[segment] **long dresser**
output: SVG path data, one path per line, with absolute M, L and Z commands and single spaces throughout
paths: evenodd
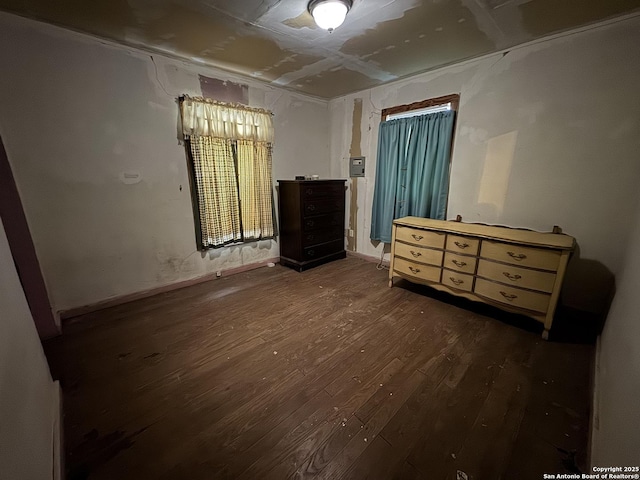
M 493 305 L 505 310 L 526 315 L 544 324 L 543 338 L 548 339 L 569 256 L 575 245 L 575 238 L 559 233 L 544 233 L 521 229 L 410 217 L 394 220 L 389 279 L 389 287 L 393 286 L 393 277 L 399 277 L 459 296 Z
M 278 180 L 280 232 L 280 262 L 284 265 L 302 271 L 330 261 L 346 257 L 344 228 L 345 220 L 345 180 Z

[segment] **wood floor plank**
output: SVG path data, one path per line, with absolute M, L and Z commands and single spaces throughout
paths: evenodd
M 403 281 L 389 289 L 387 274 L 364 260 L 347 258 L 300 273 L 280 266 L 241 273 L 85 315 L 65 324 L 63 336 L 44 344 L 54 378 L 60 379 L 64 393 L 66 465 L 69 480 L 191 479 L 196 480 L 252 478 L 453 479 L 460 468 L 472 478 L 539 479 L 544 471 L 569 472 L 585 468 L 589 412 L 589 379 L 593 345 L 542 342 L 537 334 L 487 310 Z

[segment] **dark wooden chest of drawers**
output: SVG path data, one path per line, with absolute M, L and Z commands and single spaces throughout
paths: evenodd
M 346 256 L 344 245 L 345 199 L 345 180 L 278 180 L 280 233 L 280 260 L 282 264 L 301 271 Z

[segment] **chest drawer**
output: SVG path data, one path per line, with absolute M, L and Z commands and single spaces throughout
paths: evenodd
M 444 233 L 435 232 L 427 230 L 423 230 L 402 226 L 398 226 L 396 232 L 396 240 L 411 243 L 416 245 L 432 247 L 441 249 L 444 247 L 445 235 Z
M 561 253 L 556 250 L 541 249 L 521 246 L 498 242 L 483 240 L 480 255 L 481 257 L 508 263 L 518 266 L 522 266 L 547 270 L 552 271 L 556 271 L 559 265 Z
M 555 273 L 541 271 L 522 268 L 511 265 L 502 264 L 480 259 L 477 274 L 482 277 L 513 286 L 531 289 L 543 292 L 550 293 L 553 291 L 556 277 Z
M 303 260 L 311 260 L 319 258 L 344 250 L 344 239 L 333 241 L 317 245 L 314 245 L 303 249 Z
M 506 286 L 479 278 L 477 277 L 474 292 L 479 295 L 488 298 L 503 304 L 542 313 L 546 312 L 549 304 L 550 295 L 523 290 Z
M 395 245 L 395 250 L 394 254 L 398 256 L 403 257 L 409 260 L 413 260 L 417 262 L 431 264 L 439 267 L 442 263 L 443 254 L 442 250 L 437 250 L 429 248 L 425 248 L 398 242 Z
M 447 235 L 446 248 L 449 251 L 460 253 L 463 253 L 471 255 L 476 255 L 478 251 L 479 241 L 478 239 L 448 234 L 450 235 Z
M 306 184 L 302 189 L 302 194 L 304 199 L 310 199 L 322 197 L 336 197 L 343 198 L 345 193 L 345 188 L 344 184 L 320 184 L 312 185 Z
M 343 212 L 345 207 L 344 198 L 323 198 L 319 199 L 307 200 L 304 203 L 304 215 L 307 216 L 315 215 L 333 212 Z
M 338 227 L 343 228 L 344 221 L 342 212 L 337 212 L 330 214 L 310 217 L 304 219 L 303 224 L 303 231 L 308 232 L 331 227 Z
M 343 229 L 340 227 L 331 227 L 327 229 L 315 230 L 303 233 L 302 237 L 303 245 L 305 247 L 334 240 L 338 240 L 343 238 Z
M 438 267 L 414 263 L 401 258 L 396 258 L 394 261 L 394 270 L 407 275 L 434 282 L 439 282 L 441 269 Z
M 444 256 L 444 260 L 443 267 L 455 270 L 459 272 L 472 274 L 475 273 L 477 258 L 475 257 L 464 256 L 449 252 L 445 252 Z
M 471 291 L 472 289 L 474 276 L 470 275 L 447 270 L 445 269 L 442 273 L 442 279 L 441 283 L 448 286 L 459 290 L 466 291 Z

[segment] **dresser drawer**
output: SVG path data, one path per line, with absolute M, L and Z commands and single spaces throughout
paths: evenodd
M 529 310 L 542 313 L 546 312 L 549 305 L 550 295 L 528 291 L 510 287 L 479 278 L 477 277 L 474 292 L 478 295 L 491 299 L 499 303 Z
M 394 258 L 394 270 L 400 273 L 426 280 L 434 282 L 439 282 L 441 269 L 438 267 L 420 264 L 408 261 L 401 258 Z
M 337 198 L 328 198 L 312 200 L 308 200 L 304 202 L 304 208 L 303 212 L 304 216 L 308 216 L 334 212 L 340 212 L 344 211 L 345 205 L 344 198 L 341 197 Z
M 476 255 L 478 251 L 479 241 L 478 239 L 454 235 L 447 235 L 446 249 L 453 252 L 462 253 L 473 255 Z
M 314 231 L 320 229 L 324 229 L 332 227 L 337 227 L 344 228 L 344 220 L 342 212 L 338 212 L 334 213 L 306 218 L 303 221 L 303 231 L 305 232 Z
M 342 227 L 331 227 L 327 229 L 315 230 L 303 233 L 302 238 L 303 246 L 305 247 L 317 244 L 329 242 L 330 241 L 342 239 L 344 235 Z
M 308 184 L 302 187 L 302 194 L 304 199 L 308 199 L 322 197 L 337 197 L 344 198 L 345 192 L 345 184 L 322 184 L 310 185 Z
M 553 291 L 556 277 L 555 273 L 533 270 L 489 261 L 480 258 L 477 275 L 478 276 L 493 280 L 513 286 L 531 289 L 543 292 L 550 293 Z
M 418 262 L 435 265 L 439 267 L 442 263 L 443 251 L 429 248 L 425 248 L 403 243 L 397 242 L 396 241 L 394 255 Z
M 464 291 L 471 291 L 472 289 L 474 276 L 470 275 L 448 270 L 443 268 L 442 275 L 442 279 L 441 283 L 450 287 L 453 288 Z
M 325 243 L 308 247 L 303 249 L 303 260 L 311 260 L 319 258 L 344 250 L 344 239 L 334 241 Z
M 423 230 L 402 226 L 397 226 L 396 235 L 396 240 L 407 242 L 417 245 L 433 247 L 442 249 L 444 246 L 445 234 L 443 233 L 435 232 L 427 230 Z
M 554 250 L 540 249 L 484 240 L 482 244 L 480 255 L 482 257 L 521 266 L 543 269 L 552 271 L 556 271 L 560 262 L 561 254 L 558 250 Z
M 472 274 L 475 273 L 477 258 L 457 254 L 449 252 L 445 252 L 444 257 L 444 261 L 443 266 L 460 272 Z

